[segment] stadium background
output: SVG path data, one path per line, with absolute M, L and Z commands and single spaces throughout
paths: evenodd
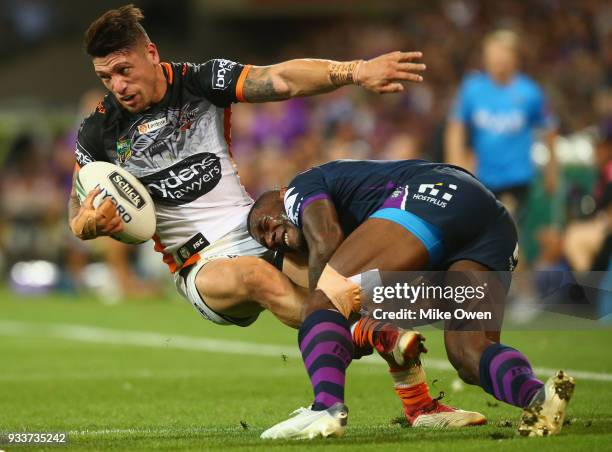
M 602 0 L 542 0 L 494 2 L 463 0 L 421 2 L 341 0 L 331 2 L 300 0 L 180 0 L 133 2 L 146 11 L 144 25 L 164 60 L 201 62 L 216 57 L 261 65 L 298 57 L 347 59 L 363 58 L 398 49 L 423 51 L 428 68 L 423 85 L 411 86 L 399 95 L 379 96 L 349 87 L 315 98 L 257 105 L 236 104 L 233 108 L 232 147 L 242 181 L 253 196 L 269 188 L 287 183 L 298 171 L 328 160 L 342 158 L 402 159 L 421 158 L 443 161 L 443 128 L 460 80 L 471 70 L 479 68 L 482 37 L 499 26 L 520 31 L 522 69 L 543 86 L 561 128 L 557 151 L 562 166 L 557 192 L 547 195 L 539 180 L 532 186 L 526 218 L 521 227 L 524 260 L 530 268 L 568 268 L 564 242 L 569 228 L 590 218 L 594 210 L 593 189 L 610 157 L 598 160 L 597 142 L 612 138 L 612 4 Z M 190 376 L 166 376 L 148 388 L 155 394 L 171 391 L 172 378 L 185 385 L 225 376 L 220 369 L 233 367 L 232 357 L 215 358 L 215 371 L 201 363 L 188 366 L 198 348 L 142 356 L 137 352 L 114 355 L 119 346 L 68 346 L 71 335 L 56 327 L 61 324 L 159 332 L 170 340 L 180 334 L 235 340 L 282 344 L 290 361 L 295 357 L 293 331 L 281 329 L 267 316 L 251 333 L 204 324 L 175 294 L 166 270 L 150 244 L 127 248 L 106 239 L 84 244 L 70 237 L 66 222 L 66 207 L 74 161 L 73 152 L 76 129 L 103 93 L 81 44 L 84 28 L 100 14 L 124 1 L 74 2 L 67 0 L 0 0 L 0 331 L 0 356 L 8 357 L 10 372 L 0 379 L 6 391 L 4 400 L 15 414 L 0 421 L 0 428 L 101 429 L 110 425 L 103 420 L 117 414 L 114 437 L 125 440 L 133 427 L 140 437 L 158 421 L 161 437 L 182 435 L 198 441 L 199 412 L 192 406 L 187 411 L 194 419 L 181 424 L 179 412 L 191 403 L 186 388 L 178 400 L 163 400 L 134 414 L 127 408 L 121 413 L 123 392 L 135 394 L 129 387 L 147 378 L 137 372 L 154 373 L 185 366 Z M 269 395 L 263 382 L 270 382 L 254 357 L 244 360 L 258 389 L 241 395 L 245 405 L 228 404 L 244 417 L 250 415 L 245 406 Z M 597 372 L 612 372 L 612 364 L 603 344 L 588 352 L 588 362 L 574 356 L 568 365 Z M 556 339 L 569 348 L 575 342 L 557 331 L 552 337 L 518 335 L 543 356 L 562 359 L 564 352 L 548 350 Z M 42 379 L 62 414 L 46 409 L 29 418 L 36 406 L 31 399 Z M 66 368 L 79 375 L 75 399 L 80 407 L 95 406 L 101 411 L 85 410 L 85 424 L 71 423 L 74 406 L 68 400 L 73 386 Z M 609 390 L 609 373 L 595 381 L 584 412 L 597 413 L 597 390 Z M 100 380 L 90 382 L 81 376 L 105 366 L 109 381 L 124 381 L 116 394 Z M 264 411 L 270 423 L 283 418 L 297 400 L 288 389 L 276 395 L 292 398 L 277 411 Z M 218 429 L 202 435 L 222 435 L 229 418 L 221 407 L 208 407 Z M 293 361 L 290 387 L 305 387 L 299 395 L 308 396 L 298 363 Z M 588 341 L 611 339 L 609 328 L 576 334 Z M 474 402 L 486 407 L 478 391 L 470 389 L 454 403 Z M 207 387 L 205 396 L 232 399 L 237 391 L 230 387 L 216 393 Z M 356 387 L 372 378 L 369 368 L 356 366 Z M 532 156 L 540 166 L 546 162 L 547 149 L 536 144 Z M 594 434 L 611 429 L 605 421 L 590 420 Z M 164 401 L 169 413 L 151 422 L 144 413 L 163 411 Z M 447 366 L 431 373 L 451 385 Z M 101 389 L 113 395 L 105 401 L 89 392 Z M 43 376 L 30 378 L 41 365 L 40 353 L 45 355 Z M 242 441 L 256 441 L 247 433 L 231 430 Z M 241 386 L 243 381 L 234 374 L 225 383 Z M 86 437 L 83 448 L 97 444 L 95 435 Z M 463 433 L 450 435 L 450 440 L 471 440 Z M 370 433 L 364 425 L 356 444 Z M 147 347 L 134 338 L 131 348 Z M 249 422 L 267 425 L 251 416 Z M 375 420 L 390 416 L 373 414 Z

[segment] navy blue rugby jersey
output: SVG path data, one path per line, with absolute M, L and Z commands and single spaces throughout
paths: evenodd
M 285 211 L 291 221 L 302 229 L 302 216 L 305 208 L 314 201 L 321 199 L 330 199 L 335 206 L 343 232 L 347 236 L 377 210 L 393 201 L 393 196 L 398 198 L 397 208 L 401 206 L 401 202 L 411 202 L 413 196 L 444 206 L 447 202 L 445 198 L 452 197 L 452 188 L 448 188 L 449 194 L 436 188 L 435 184 L 439 183 L 434 171 L 447 169 L 458 170 L 463 174 L 468 175 L 464 170 L 454 166 L 420 160 L 382 161 L 372 160 L 337 160 L 312 168 L 296 176 L 290 183 L 284 196 Z M 418 183 L 416 187 L 411 187 L 410 183 L 420 176 L 432 172 L 431 183 Z

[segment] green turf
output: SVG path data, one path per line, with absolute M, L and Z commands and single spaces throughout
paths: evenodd
M 271 442 L 258 439 L 262 430 L 281 420 L 299 406 L 308 405 L 311 395 L 301 361 L 296 356 L 295 333 L 266 314 L 250 328 L 218 327 L 202 319 L 183 301 L 139 301 L 110 306 L 71 297 L 23 298 L 0 291 L 0 320 L 27 326 L 29 330 L 0 333 L 0 431 L 71 431 L 68 450 L 271 450 L 276 449 L 409 450 L 513 450 L 612 450 L 612 382 L 579 380 L 569 415 L 569 423 L 558 438 L 528 439 L 515 436 L 515 425 L 520 411 L 497 402 L 478 388 L 457 385 L 455 373 L 448 370 L 427 370 L 432 392 L 444 391 L 446 403 L 486 413 L 490 424 L 484 427 L 447 431 L 404 428 L 397 420 L 401 413 L 384 366 L 354 362 L 348 373 L 347 402 L 351 410 L 348 434 L 342 439 L 305 442 Z M 503 341 L 525 351 L 536 366 L 612 373 L 611 329 L 592 331 L 509 332 L 503 335 Z M 162 338 L 159 347 L 102 343 L 95 336 L 88 342 L 57 336 L 57 325 L 91 326 L 113 331 L 150 332 Z M 280 345 L 279 353 L 268 357 L 185 349 L 177 344 L 183 336 Z M 440 331 L 428 332 L 429 358 L 444 359 Z M 0 444 L 5 451 L 27 449 Z M 57 447 L 48 447 L 44 450 L 64 450 Z

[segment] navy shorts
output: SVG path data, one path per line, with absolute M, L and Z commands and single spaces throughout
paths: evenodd
M 400 181 L 392 194 L 370 218 L 383 218 L 400 224 L 419 238 L 426 246 L 430 255 L 430 270 L 447 270 L 452 263 L 461 260 L 469 260 L 477 262 L 494 271 L 513 271 L 518 261 L 518 244 L 516 227 L 508 212 L 489 190 L 470 174 L 457 168 L 446 166 L 440 166 L 412 177 L 404 183 Z

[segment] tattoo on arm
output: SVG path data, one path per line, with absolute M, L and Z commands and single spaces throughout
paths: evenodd
M 341 86 L 354 83 L 356 82 L 356 74 L 362 62 L 360 59 L 355 61 L 345 62 L 331 62 L 329 65 L 329 74 L 331 82 L 335 86 Z
M 282 100 L 287 99 L 290 97 L 288 92 L 280 92 L 274 85 L 274 83 L 268 67 L 252 67 L 249 72 L 245 80 L 243 89 L 244 97 L 250 102 L 261 102 Z

